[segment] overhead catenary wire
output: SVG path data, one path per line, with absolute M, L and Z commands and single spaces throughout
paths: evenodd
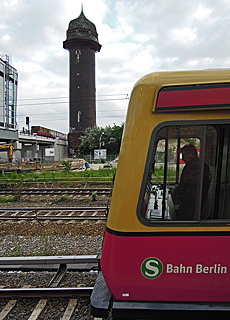
M 62 115 L 66 115 L 66 112 L 47 112 L 45 115 Z M 110 109 L 109 112 L 126 112 L 126 110 L 116 110 Z M 43 113 L 30 113 L 31 117 L 32 116 L 44 115 L 45 114 Z M 104 112 L 108 113 L 108 110 L 97 110 L 97 113 L 106 113 Z M 17 115 L 17 117 L 25 117 L 25 114 L 20 114 L 22 115 Z
M 65 96 L 63 97 L 50 97 L 34 98 L 24 98 L 18 99 L 18 101 L 31 100 L 44 100 L 59 99 L 69 99 L 69 96 Z M 130 95 L 126 93 L 122 93 L 118 94 L 105 94 L 97 95 L 97 97 L 102 96 L 119 96 L 123 95 L 128 96 Z M 82 96 L 85 98 L 88 97 L 88 98 L 92 97 L 91 98 L 94 96 L 84 96 L 86 97 Z
M 59 104 L 69 104 L 69 101 L 63 102 L 59 101 L 61 102 L 47 102 L 41 103 L 25 104 L 19 104 L 16 106 L 20 107 L 31 106 L 35 105 L 33 106 L 44 105 Z M 107 101 L 123 100 L 127 100 L 127 98 L 123 98 L 121 99 L 111 99 L 97 100 L 94 101 L 98 101 L 102 102 Z M 76 100 L 74 101 L 70 101 L 73 102 L 77 102 Z
M 22 109 L 25 107 L 35 107 L 45 105 L 69 104 L 70 101 L 60 101 L 62 99 L 69 99 L 69 97 L 50 97 L 48 98 L 28 98 L 18 99 L 18 102 L 23 101 L 32 101 L 32 103 L 17 103 L 17 107 Z M 107 94 L 97 95 L 97 98 L 93 100 L 97 102 L 116 101 L 122 101 L 129 100 L 129 94 L 125 93 L 119 93 L 117 94 Z M 110 110 L 97 110 L 97 115 L 97 119 L 116 118 L 121 118 L 121 117 L 125 118 L 127 110 L 113 110 L 115 109 Z M 64 115 L 68 115 L 68 111 L 66 112 L 52 112 L 39 114 L 30 112 L 30 117 L 35 117 L 41 115 L 54 115 L 59 116 Z M 48 119 L 37 119 L 36 117 L 36 122 L 40 122 L 61 121 L 69 121 L 69 117 L 65 119 L 53 117 Z M 90 100 L 95 97 L 84 96 L 72 101 L 71 102 L 77 102 L 85 100 Z M 107 112 L 119 112 L 119 115 L 98 115 L 99 114 Z M 19 119 L 24 117 L 28 115 L 28 111 L 26 111 L 26 114 L 16 114 Z M 114 97 L 107 99 L 98 99 L 98 97 Z M 35 104 L 33 101 L 39 101 Z M 53 101 L 55 100 L 60 100 L 58 101 Z M 23 120 L 19 120 L 20 122 Z
M 106 95 L 98 95 L 97 97 L 101 96 L 112 97 L 121 96 L 125 96 L 124 98 L 120 98 L 102 99 L 96 99 L 92 96 L 84 96 L 80 97 L 75 100 L 67 101 L 62 101 L 48 102 L 30 103 L 22 104 L 18 102 L 23 101 L 30 101 L 30 100 L 34 101 L 39 100 L 37 101 L 44 100 L 50 100 L 65 99 L 69 99 L 69 97 L 60 97 L 40 98 L 31 98 L 17 99 L 17 107 L 32 106 L 32 105 L 37 106 L 37 105 L 54 104 L 61 104 L 65 103 L 67 104 L 71 102 L 78 102 L 84 100 L 92 100 L 92 99 L 96 102 L 110 101 L 123 100 L 128 100 L 129 98 L 129 94 L 110 94 Z M 0 100 L 0 102 L 3 102 L 5 100 Z
M 45 122 L 49 121 L 47 122 L 54 121 L 67 121 L 70 119 L 66 118 L 68 119 L 59 118 L 61 119 L 55 118 L 55 119 L 53 118 L 51 119 L 36 119 L 36 122 L 43 121 L 41 122 L 47 121 Z M 113 116 L 109 115 L 109 116 L 100 117 L 96 117 L 101 119 L 106 118 L 118 118 L 125 117 L 125 115 L 121 116 Z

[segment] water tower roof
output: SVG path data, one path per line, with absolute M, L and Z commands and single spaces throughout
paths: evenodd
M 94 41 L 98 43 L 98 36 L 97 31 L 95 26 L 91 21 L 86 18 L 82 9 L 81 13 L 78 18 L 75 19 L 70 21 L 68 30 L 67 31 L 67 41 L 76 39 L 77 40 L 87 40 Z

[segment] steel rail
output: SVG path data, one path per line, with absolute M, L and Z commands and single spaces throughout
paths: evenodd
M 16 298 L 20 297 L 21 298 L 35 298 L 52 297 L 50 298 L 59 297 L 75 297 L 73 296 L 87 297 L 91 296 L 92 291 L 94 287 L 78 287 L 76 288 L 20 288 L 0 289 L 0 298 L 12 298 L 12 297 Z
M 17 216 L 1 216 L 0 214 L 0 220 L 35 220 L 33 219 L 42 220 L 107 220 L 107 219 L 106 215 L 101 216 L 103 215 L 89 216 L 66 216 L 62 215 L 56 216 L 43 216 L 39 215 Z
M 12 179 L 0 179 L 0 185 L 5 185 L 6 183 L 13 184 L 19 183 L 22 184 L 36 184 L 38 183 L 49 184 L 61 182 L 80 183 L 85 183 L 104 184 L 112 184 L 114 178 L 110 177 L 84 177 L 56 178 L 44 178 L 38 177 L 40 178 L 34 178 L 36 179 L 31 178 L 27 180 L 22 181 L 21 179 L 14 179 L 12 183 Z
M 53 287 L 52 288 L 58 287 L 58 286 L 64 277 L 67 271 L 67 266 L 64 262 L 64 264 L 60 264 L 59 267 L 58 271 L 56 273 L 49 283 L 48 286 L 49 288 Z
M 29 191 L 33 190 L 38 191 L 45 191 L 49 190 L 60 191 L 93 191 L 99 190 L 97 191 L 110 191 L 113 189 L 111 188 L 93 188 L 95 187 L 89 188 L 51 188 L 36 188 L 32 187 L 32 188 L 17 189 L 0 189 L 0 192 L 9 191 Z
M 28 207 L 22 207 L 18 208 L 0 208 L 0 220 L 58 220 L 106 220 L 109 208 L 110 207 Z M 52 211 L 56 211 L 57 214 L 51 214 Z M 84 215 L 79 213 L 84 212 Z M 21 211 L 24 214 L 20 214 Z M 68 212 L 72 212 L 69 215 Z
M 90 211 L 107 210 L 107 207 L 17 207 L 9 208 L 5 207 L 1 207 L 0 210 L 1 211 L 34 211 L 39 210 L 39 211 L 43 210 L 48 211 L 59 211 L 57 210 L 64 211 Z
M 0 257 L 0 270 L 4 272 L 5 271 L 20 271 L 24 272 L 33 271 L 55 271 L 56 273 L 50 283 L 57 283 L 67 271 L 88 271 L 92 270 L 96 271 L 99 267 L 100 257 L 99 255 L 89 255 L 87 256 L 46 256 L 24 257 Z
M 89 194 L 95 192 L 99 195 L 103 195 L 110 194 L 112 190 L 112 188 L 33 188 L 29 189 L 21 189 L 15 190 L 17 189 L 12 189 L 0 190 L 0 195 L 18 194 L 22 195 L 35 194 L 62 194 Z
M 45 256 L 13 257 L 0 257 L 0 265 L 35 265 L 66 264 L 79 264 L 94 263 L 98 263 L 99 259 L 98 255 L 78 255 L 76 256 L 73 255 L 69 256 Z

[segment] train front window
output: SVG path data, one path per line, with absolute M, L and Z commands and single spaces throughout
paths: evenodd
M 147 167 L 144 184 L 140 198 L 139 204 L 141 219 L 153 223 L 161 221 L 169 222 L 172 221 L 209 221 L 215 219 L 230 219 L 230 178 L 230 125 L 197 125 L 195 126 L 177 126 L 165 127 L 158 131 L 150 149 Z

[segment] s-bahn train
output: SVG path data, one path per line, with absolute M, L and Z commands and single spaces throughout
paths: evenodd
M 59 138 L 63 140 L 67 140 L 67 135 L 63 133 L 50 129 L 40 126 L 31 126 L 31 132 L 32 134 L 35 133 L 38 135 L 47 137 L 56 138 L 58 137 Z
M 196 318 L 230 316 L 230 128 L 230 70 L 207 70 L 201 71 L 167 72 L 149 74 L 140 79 L 133 88 L 127 114 L 108 218 L 103 243 L 100 262 L 101 268 L 91 298 L 91 315 L 106 318 L 110 310 L 114 319 L 123 319 L 127 317 L 139 318 L 164 319 L 181 316 Z M 156 157 L 159 153 L 164 155 L 163 163 L 159 164 Z M 175 150 L 180 150 L 177 154 L 177 159 L 175 163 Z M 185 163 L 180 163 L 180 152 Z

